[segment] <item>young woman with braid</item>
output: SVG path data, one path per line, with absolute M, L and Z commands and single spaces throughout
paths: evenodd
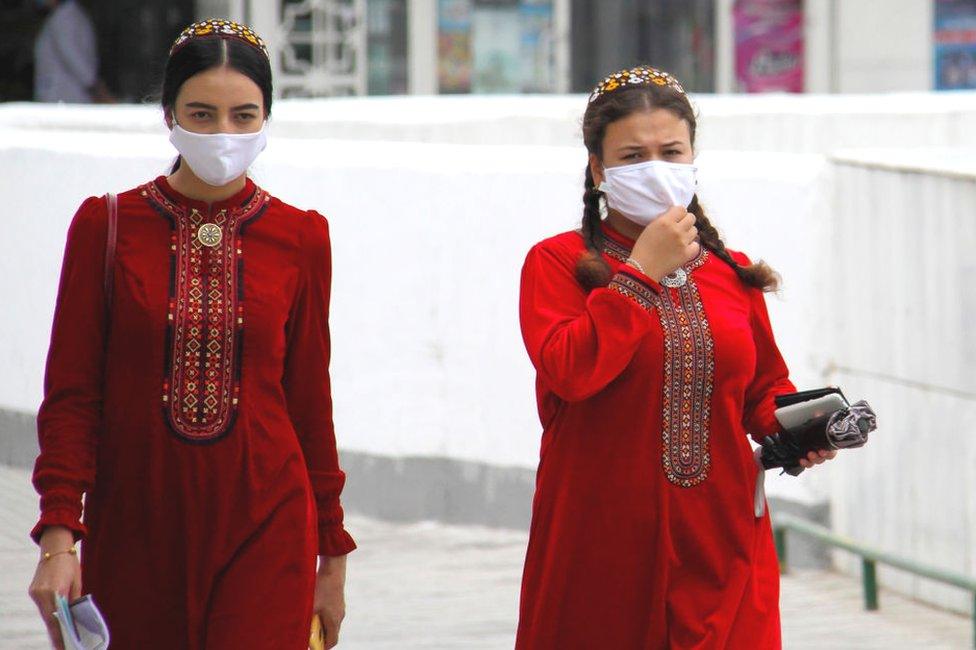
M 777 648 L 781 646 L 778 601 L 778 571 L 768 514 L 757 517 L 754 508 L 757 468 L 747 434 L 757 439 L 776 432 L 774 396 L 794 391 L 772 333 L 762 292 L 776 289 L 777 277 L 767 265 L 726 249 L 694 194 L 695 114 L 684 90 L 673 76 L 651 68 L 636 68 L 611 75 L 593 91 L 582 125 L 588 156 L 582 229 L 541 241 L 528 253 L 522 276 L 520 312 L 524 341 L 537 373 L 537 404 L 544 429 L 530 538 L 523 578 L 517 645 L 520 649 Z M 832 456 L 820 451 L 801 462 L 808 467 Z M 606 220 L 601 219 L 601 202 L 607 201 Z

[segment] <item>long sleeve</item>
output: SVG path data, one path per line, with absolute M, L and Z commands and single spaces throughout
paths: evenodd
M 104 265 L 107 224 L 107 211 L 103 200 L 89 197 L 76 213 L 68 232 L 45 375 L 44 398 L 37 419 L 40 451 L 33 473 L 33 483 L 40 496 L 40 520 L 30 534 L 37 542 L 46 526 L 59 525 L 72 529 L 77 540 L 87 533 L 81 521 L 82 495 L 93 487 L 95 478 L 95 446 L 101 420 L 103 375 L 105 350 Z
M 581 401 L 599 392 L 620 375 L 630 362 L 642 339 L 652 327 L 653 300 L 658 288 L 654 281 L 627 266 L 616 274 L 607 288 L 596 288 L 587 295 L 574 277 L 575 256 L 571 251 L 553 250 L 544 243 L 536 246 L 529 252 L 522 272 L 520 302 L 521 329 L 528 353 L 542 381 L 559 397 L 568 402 Z
M 343 526 L 343 511 L 339 501 L 346 475 L 340 470 L 333 422 L 331 388 L 329 372 L 330 355 L 329 308 L 331 285 L 331 253 L 327 219 L 312 211 L 308 216 L 311 224 L 304 224 L 305 238 L 302 249 L 302 274 L 286 331 L 288 347 L 283 382 L 290 417 L 297 433 L 305 458 L 318 512 L 319 555 L 343 556 L 357 547 Z
M 796 390 L 789 378 L 788 369 L 776 344 L 772 330 L 764 295 L 759 289 L 750 289 L 750 319 L 756 351 L 756 367 L 754 376 L 746 391 L 743 423 L 747 431 L 757 442 L 766 436 L 779 432 L 781 428 L 775 417 L 775 396 L 792 393 Z M 744 256 L 740 255 L 740 264 L 748 265 L 750 261 Z

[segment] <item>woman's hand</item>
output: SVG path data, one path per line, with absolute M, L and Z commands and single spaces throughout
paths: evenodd
M 650 278 L 658 282 L 681 266 L 697 257 L 700 251 L 700 245 L 696 240 L 698 233 L 695 216 L 684 208 L 676 206 L 670 209 L 646 226 L 636 241 L 630 256 L 641 265 Z
M 29 595 L 38 607 L 54 648 L 63 650 L 64 646 L 58 622 L 53 614 L 56 610 L 55 595 L 60 594 L 73 601 L 82 595 L 80 563 L 76 554 L 64 552 L 74 547 L 74 539 L 72 531 L 62 526 L 52 526 L 45 529 L 40 540 L 40 553 L 52 553 L 50 559 L 40 561 L 29 589 Z
M 346 556 L 335 557 L 321 556 L 317 576 L 314 596 L 313 613 L 319 615 L 324 631 L 326 648 L 332 648 L 337 645 L 340 627 L 345 615 L 344 588 L 346 568 Z
M 815 451 L 812 451 L 808 453 L 806 458 L 799 459 L 799 464 L 806 469 L 822 463 L 827 460 L 833 459 L 837 454 L 837 450 L 821 450 L 819 452 Z

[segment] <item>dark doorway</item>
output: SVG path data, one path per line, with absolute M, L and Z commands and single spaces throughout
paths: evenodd
M 100 74 L 111 92 L 122 101 L 137 102 L 142 101 L 156 92 L 169 47 L 181 29 L 194 20 L 194 0 L 77 0 L 87 11 L 93 20 L 98 40 Z M 33 97 L 33 43 L 43 21 L 35 0 L 0 0 L 0 88 L 0 101 L 30 101 Z
M 713 92 L 715 87 L 715 0 L 601 0 L 597 3 L 586 0 L 573 0 L 572 9 L 571 85 L 574 92 L 587 92 L 607 74 L 633 65 L 646 64 L 672 72 L 691 92 Z

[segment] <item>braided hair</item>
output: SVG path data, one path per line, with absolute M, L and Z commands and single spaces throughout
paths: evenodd
M 583 137 L 588 153 L 603 160 L 603 141 L 609 125 L 638 111 L 661 109 L 669 110 L 688 124 L 692 147 L 695 141 L 697 118 L 688 97 L 677 83 L 671 84 L 644 83 L 620 86 L 609 92 L 594 93 L 583 117 Z M 608 285 L 613 271 L 603 256 L 603 236 L 600 204 L 603 194 L 595 185 L 591 169 L 587 164 L 583 200 L 582 234 L 587 250 L 578 261 L 575 272 L 578 281 L 585 290 Z M 779 285 L 779 275 L 762 260 L 747 266 L 740 265 L 727 250 L 716 228 L 712 225 L 695 194 L 687 210 L 695 216 L 701 244 L 733 269 L 742 282 L 763 291 L 775 291 Z

